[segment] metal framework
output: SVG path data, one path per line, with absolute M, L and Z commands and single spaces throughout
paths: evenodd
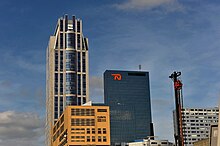
M 183 127 L 182 129 L 182 116 L 181 112 L 183 107 L 182 88 L 183 85 L 180 79 L 181 73 L 182 72 L 174 72 L 168 77 L 171 78 L 174 84 L 175 98 L 175 110 L 174 115 L 175 113 L 175 119 L 174 124 L 176 124 L 176 130 L 174 135 L 175 139 L 176 146 L 184 146 Z

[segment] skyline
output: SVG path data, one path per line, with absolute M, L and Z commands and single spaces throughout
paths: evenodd
M 218 48 L 220 44 L 219 40 L 220 36 L 220 20 L 218 15 L 220 11 L 220 2 L 216 1 L 182 0 L 152 0 L 106 0 L 104 3 L 97 0 L 86 1 L 86 0 L 77 1 L 69 0 L 62 2 L 56 0 L 52 2 L 19 0 L 19 2 L 14 0 L 8 1 L 4 0 L 0 3 L 2 23 L 0 25 L 2 29 L 0 36 L 1 40 L 1 46 L 0 87 L 0 145 L 9 146 L 15 144 L 24 146 L 28 145 L 37 146 L 42 145 L 44 137 L 43 130 L 45 114 L 46 55 L 46 49 L 49 37 L 54 31 L 57 19 L 65 14 L 72 15 L 83 20 L 83 30 L 85 37 L 89 37 L 90 91 L 90 99 L 96 102 L 103 102 L 103 74 L 105 70 L 137 70 L 140 63 L 144 72 L 149 70 L 152 111 L 152 116 L 154 125 L 155 135 L 162 139 L 168 139 L 173 141 L 173 135 L 172 112 L 174 108 L 174 102 L 173 83 L 168 77 L 174 70 L 182 72 L 184 107 L 213 107 L 218 105 L 220 84 L 218 68 L 220 67 L 218 60 L 220 52 Z M 27 117 L 27 126 L 23 124 L 22 118 Z M 15 119 L 19 122 L 14 123 Z

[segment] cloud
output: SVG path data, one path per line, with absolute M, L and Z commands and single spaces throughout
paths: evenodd
M 20 67 L 27 70 L 33 71 L 37 71 L 43 73 L 45 72 L 45 65 L 43 64 L 39 64 L 28 62 L 27 60 L 20 58 L 14 63 L 16 64 Z
M 35 51 L 27 51 L 21 54 L 9 51 L 8 51 L 4 53 L 0 56 L 1 57 L 3 58 L 3 62 L 5 62 L 11 67 L 16 68 L 14 67 L 18 68 L 33 72 L 45 73 L 45 60 L 41 58 L 43 57 L 43 56 L 41 52 Z
M 11 111 L 0 112 L 0 145 L 9 146 L 9 145 L 24 146 L 29 146 L 30 144 L 34 144 L 34 146 L 41 145 L 43 144 L 43 140 L 41 136 L 44 135 L 44 120 L 34 113 L 30 113 L 26 112 L 26 113 Z
M 1 102 L 0 110 L 5 110 L 28 111 L 41 112 L 45 110 L 45 92 L 42 87 L 36 86 L 37 87 L 33 87 L 29 86 L 29 84 L 22 83 L 18 83 L 11 80 L 1 80 L 0 78 L 0 104 Z M 11 99 L 13 98 L 11 97 L 17 97 L 15 98 Z
M 168 11 L 178 11 L 183 10 L 183 8 L 181 4 L 176 0 L 128 0 L 125 2 L 120 4 L 116 4 L 115 7 L 121 10 L 151 10 L 155 8 L 164 8 Z

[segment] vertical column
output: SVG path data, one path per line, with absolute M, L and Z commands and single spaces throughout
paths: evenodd
M 218 121 L 218 135 L 217 142 L 217 146 L 220 146 L 220 115 L 219 113 Z M 219 111 L 220 113 L 220 98 L 219 101 L 219 106 L 218 109 L 219 107 Z
M 75 21 L 76 17 L 74 16 L 72 16 L 72 19 L 73 23 L 72 21 L 73 25 L 73 29 L 74 33 L 76 31 L 75 27 L 76 29 L 75 24 L 76 26 Z

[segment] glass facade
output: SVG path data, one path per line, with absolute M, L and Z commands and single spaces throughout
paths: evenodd
M 74 96 L 66 96 L 66 104 L 69 105 L 77 105 L 77 98 Z
M 75 51 L 71 50 L 67 50 L 66 53 L 66 71 L 75 71 L 76 63 L 75 65 L 75 60 L 76 56 L 75 55 Z
M 67 43 L 66 41 L 67 47 L 68 48 L 75 48 L 75 33 L 67 33 L 67 36 L 66 34 L 67 37 L 66 39 Z
M 53 100 L 57 100 L 56 105 L 54 109 L 56 114 L 54 116 L 56 120 L 63 111 L 65 105 L 80 105 L 87 102 L 87 90 L 86 86 L 87 82 L 86 77 L 87 75 L 86 64 L 87 55 L 85 50 L 86 42 L 81 32 L 81 21 L 75 19 L 75 16 L 71 17 L 74 18 L 70 21 L 66 15 L 64 18 L 59 20 L 59 27 L 56 38 L 55 42 L 56 44 L 54 50 L 54 76 L 55 74 L 54 80 L 54 93 L 57 97 Z M 77 28 L 77 32 L 75 32 L 75 28 Z
M 104 74 L 104 97 L 105 105 L 108 105 L 110 108 L 111 142 L 113 143 L 130 142 L 139 139 L 143 139 L 148 136 L 152 136 L 153 134 L 151 111 L 150 94 L 149 80 L 149 76 L 148 72 L 119 71 L 107 70 Z
M 66 73 L 66 94 L 76 94 L 76 75 L 73 73 Z

